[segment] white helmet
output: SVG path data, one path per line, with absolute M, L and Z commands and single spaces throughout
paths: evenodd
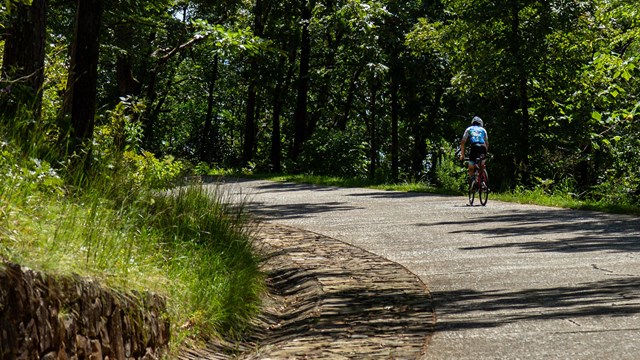
M 481 118 L 477 116 L 474 116 L 471 123 L 472 125 L 477 124 L 482 127 L 483 127 L 483 122 Z

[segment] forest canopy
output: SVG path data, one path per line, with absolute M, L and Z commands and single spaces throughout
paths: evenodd
M 43 138 L 52 164 L 79 158 L 87 171 L 99 163 L 107 141 L 111 150 L 170 155 L 194 165 L 197 169 L 248 168 L 258 171 L 317 174 L 367 178 L 377 181 L 409 181 L 442 182 L 442 169 L 451 169 L 460 137 L 474 115 L 483 118 L 491 141 L 489 168 L 494 188 L 510 189 L 519 186 L 563 186 L 580 196 L 636 204 L 640 203 L 639 110 L 640 3 L 636 0 L 449 0 L 431 1 L 359 0 L 227 0 L 215 1 L 161 0 L 5 0 L 0 7 L 0 49 L 3 53 L 0 86 L 0 115 L 5 126 L 14 129 L 26 142 Z

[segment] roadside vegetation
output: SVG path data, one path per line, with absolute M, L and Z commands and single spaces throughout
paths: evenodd
M 447 164 L 436 170 L 436 181 L 414 181 L 408 180 L 395 183 L 378 182 L 372 181 L 365 177 L 361 178 L 306 174 L 285 174 L 257 173 L 248 169 L 240 170 L 231 170 L 209 169 L 207 175 L 252 178 L 269 180 L 279 182 L 291 182 L 324 186 L 347 187 L 360 187 L 391 191 L 427 193 L 450 195 L 466 195 L 466 167 L 458 164 L 451 158 Z M 640 215 L 640 208 L 635 201 L 635 193 L 631 191 L 627 192 L 613 192 L 594 197 L 593 192 L 578 194 L 571 182 L 556 184 L 549 180 L 537 179 L 537 184 L 529 187 L 519 186 L 514 189 L 491 192 L 490 200 L 582 210 L 587 210 L 620 214 Z
M 112 113 L 113 121 L 100 128 L 92 150 L 91 171 L 78 170 L 72 159 L 67 162 L 55 162 L 57 156 L 47 140 L 32 138 L 25 142 L 14 129 L 0 128 L 0 260 L 13 262 L 52 275 L 78 274 L 98 280 L 105 286 L 125 291 L 151 291 L 167 297 L 173 349 L 215 337 L 233 338 L 241 336 L 250 319 L 258 312 L 260 294 L 264 291 L 264 279 L 258 268 L 260 258 L 253 247 L 251 232 L 241 206 L 230 206 L 224 194 L 198 183 L 179 186 L 185 171 L 185 164 L 168 157 L 159 160 L 153 154 L 135 149 L 135 131 L 130 131 L 124 136 L 127 150 L 116 151 L 113 134 L 120 134 L 112 125 L 127 119 Z
M 543 185 L 539 185 L 529 188 L 521 187 L 503 192 L 492 192 L 489 199 L 502 201 L 583 210 L 589 210 L 612 213 L 640 215 L 640 207 L 628 202 L 615 202 L 615 199 L 581 199 L 579 194 L 574 193 L 570 188 L 555 187 L 551 188 Z M 365 179 L 352 179 L 311 175 L 283 175 L 261 174 L 250 175 L 245 173 L 244 176 L 249 176 L 276 181 L 286 181 L 327 186 L 348 187 L 365 187 L 383 190 L 409 192 L 417 192 L 452 195 L 465 195 L 465 190 L 455 190 L 450 187 L 441 187 L 424 182 L 382 183 L 373 183 Z

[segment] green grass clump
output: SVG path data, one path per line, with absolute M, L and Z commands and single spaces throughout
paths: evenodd
M 168 272 L 169 276 L 181 285 L 172 289 L 174 293 L 172 298 L 185 298 L 189 301 L 175 305 L 180 309 L 177 313 L 187 314 L 188 318 L 180 319 L 183 327 L 190 328 L 194 324 L 199 325 L 193 330 L 201 336 L 210 333 L 221 333 L 231 336 L 240 335 L 247 323 L 258 311 L 259 297 L 264 288 L 262 276 L 258 267 L 259 260 L 252 245 L 252 236 L 241 208 L 232 207 L 223 202 L 223 195 L 202 186 L 191 186 L 176 189 L 154 197 L 154 202 L 150 205 L 148 226 L 157 231 L 165 241 L 163 248 L 166 252 Z

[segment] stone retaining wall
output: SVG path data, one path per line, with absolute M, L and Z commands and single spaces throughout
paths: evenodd
M 78 277 L 53 277 L 5 262 L 0 264 L 0 359 L 155 359 L 163 357 L 167 353 L 170 334 L 170 325 L 165 313 L 165 300 L 161 297 L 147 293 L 124 293 L 106 289 L 94 281 Z

